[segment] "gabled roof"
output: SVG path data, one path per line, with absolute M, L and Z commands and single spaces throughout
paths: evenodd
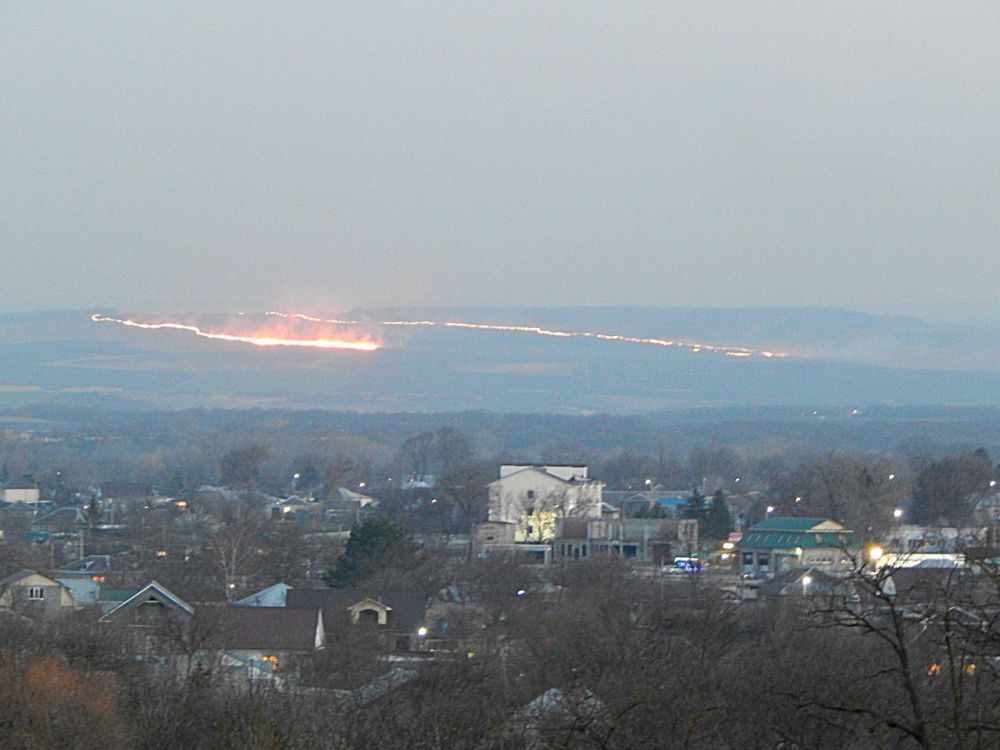
M 287 594 L 292 587 L 284 583 L 277 583 L 262 590 L 234 602 L 234 606 L 267 607 L 282 607 L 286 606 Z
M 804 531 L 800 532 L 780 531 L 769 532 L 750 529 L 737 544 L 739 549 L 756 548 L 795 548 L 800 547 L 804 549 L 825 548 L 838 548 L 851 545 L 853 541 L 853 532 L 846 530 L 835 532 L 820 532 Z
M 260 607 L 228 606 L 222 609 L 220 639 L 222 647 L 228 650 L 288 652 L 309 652 L 322 645 L 323 631 L 322 611 L 318 608 L 308 609 L 289 609 L 281 607 Z
M 573 477 L 569 479 L 564 478 L 546 471 L 543 466 L 527 465 L 490 483 L 490 485 L 501 483 L 512 477 L 520 475 L 529 472 L 537 473 L 545 477 L 556 481 L 562 484 L 573 486 L 587 484 L 595 485 L 601 483 L 600 481 L 588 478 L 584 479 Z
M 113 618 L 117 613 L 150 603 L 156 603 L 191 616 L 194 611 L 193 607 L 175 595 L 163 586 L 154 580 L 127 599 L 111 609 L 100 618 L 101 621 L 107 621 Z
M 38 575 L 51 581 L 52 585 L 63 585 L 46 575 L 30 569 L 23 569 L 15 573 L 7 576 L 0 580 L 0 592 L 11 585 L 20 581 L 33 575 Z
M 286 607 L 291 608 L 323 608 L 325 626 L 329 629 L 344 621 L 349 608 L 368 599 L 378 602 L 391 609 L 390 626 L 391 630 L 401 632 L 412 632 L 424 624 L 426 609 L 425 599 L 422 594 L 416 591 L 400 590 L 346 589 L 319 588 L 314 589 L 299 588 L 288 591 Z
M 798 532 L 812 530 L 839 530 L 845 528 L 830 519 L 811 517 L 785 517 L 777 516 L 768 518 L 752 526 L 750 531 L 787 531 Z
M 754 525 L 744 535 L 738 544 L 739 548 L 811 548 L 842 547 L 853 543 L 853 532 L 832 520 L 820 518 L 772 517 Z

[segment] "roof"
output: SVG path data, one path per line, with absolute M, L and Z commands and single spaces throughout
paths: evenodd
M 115 588 L 101 588 L 100 599 L 103 601 L 117 604 L 126 601 L 137 593 L 140 589 L 134 588 L 115 589 Z
M 319 588 L 313 589 L 299 588 L 288 590 L 285 607 L 299 609 L 306 608 L 313 609 L 318 607 L 322 609 L 325 625 L 328 630 L 344 620 L 348 608 L 367 599 L 376 600 L 391 609 L 390 626 L 393 631 L 412 632 L 424 624 L 426 609 L 425 599 L 420 592 L 408 590 L 347 589 Z
M 817 532 L 803 531 L 799 532 L 779 531 L 769 532 L 750 529 L 737 544 L 740 549 L 753 548 L 795 548 L 800 547 L 805 549 L 834 547 L 838 548 L 851 545 L 853 541 L 853 531 L 845 530 L 837 532 Z
M 88 574 L 108 572 L 111 568 L 111 555 L 89 555 L 74 562 L 62 566 L 55 571 L 60 574 L 75 573 L 84 573 Z
M 281 607 L 226 606 L 221 612 L 220 635 L 221 643 L 224 649 L 287 652 L 308 652 L 317 648 L 316 638 L 322 627 L 322 617 L 320 608 L 304 609 L 289 609 Z
M 38 575 L 49 580 L 52 580 L 53 584 L 57 584 L 58 582 L 37 571 L 29 569 L 22 569 L 22 570 L 7 576 L 0 580 L 0 590 L 4 589 L 11 585 L 20 581 L 33 575 Z
M 761 590 L 766 594 L 772 596 L 783 595 L 834 594 L 847 595 L 851 593 L 852 587 L 846 580 L 833 576 L 819 568 L 802 566 L 789 569 L 778 574 L 762 585 Z
M 135 608 L 148 603 L 156 603 L 175 610 L 191 615 L 195 612 L 191 606 L 154 580 L 127 599 L 111 609 L 100 620 L 105 621 L 121 611 Z
M 100 585 L 87 577 L 71 577 L 63 578 L 61 577 L 56 579 L 58 583 L 66 587 L 69 591 L 74 601 L 79 605 L 84 605 L 94 603 L 98 601 L 100 592 Z
M 752 526 L 750 531 L 771 531 L 775 530 L 788 531 L 806 531 L 822 525 L 827 529 L 843 529 L 841 525 L 829 519 L 812 517 L 785 517 L 777 516 L 768 518 Z
M 738 544 L 739 548 L 811 548 L 842 547 L 853 543 L 853 532 L 830 519 L 818 518 L 773 517 L 756 524 L 748 530 Z
M 293 588 L 286 583 L 278 583 L 252 594 L 239 600 L 234 603 L 235 606 L 268 607 L 286 607 L 287 592 Z

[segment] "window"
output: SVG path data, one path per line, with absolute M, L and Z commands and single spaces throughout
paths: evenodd
M 44 589 L 41 587 L 28 587 L 28 599 L 36 601 L 44 599 Z
M 526 532 L 529 536 L 533 533 L 533 526 L 529 523 L 526 527 Z
M 743 565 L 748 566 L 753 566 L 753 552 L 744 552 L 742 557 L 742 561 Z
M 758 554 L 757 559 L 757 563 L 759 567 L 767 567 L 769 564 L 769 556 L 766 554 Z
M 527 497 L 530 501 L 531 500 L 535 499 L 535 491 L 533 490 L 528 490 L 527 493 Z

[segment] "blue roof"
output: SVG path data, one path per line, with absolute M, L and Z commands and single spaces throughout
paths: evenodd
M 690 499 L 689 497 L 679 497 L 657 498 L 656 503 L 660 505 L 679 506 L 686 505 Z

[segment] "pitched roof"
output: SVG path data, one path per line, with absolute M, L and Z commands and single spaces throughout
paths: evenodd
M 0 590 L 2 590 L 13 584 L 33 575 L 39 575 L 52 581 L 53 584 L 57 584 L 58 582 L 37 571 L 29 569 L 23 569 L 15 573 L 7 576 L 0 580 Z
M 750 529 L 737 544 L 739 549 L 754 548 L 793 548 L 800 547 L 804 549 L 833 547 L 837 548 L 851 545 L 853 541 L 853 532 L 847 530 L 836 532 L 815 532 L 807 531 L 797 532 L 777 531 L 773 532 L 759 531 Z
M 367 599 L 371 599 L 382 603 L 391 609 L 390 628 L 395 631 L 412 632 L 424 624 L 426 609 L 425 599 L 420 592 L 407 590 L 347 589 L 319 588 L 313 589 L 300 588 L 288 590 L 286 604 L 289 609 L 296 608 L 322 608 L 326 628 L 330 629 L 344 620 L 348 608 Z
M 111 555 L 88 555 L 74 562 L 62 566 L 56 569 L 56 572 L 60 574 L 75 573 L 84 573 L 88 574 L 108 572 L 111 568 Z
M 284 652 L 307 652 L 315 649 L 317 636 L 322 630 L 322 616 L 320 608 L 306 609 L 290 609 L 279 607 L 262 607 L 228 606 L 222 609 L 220 628 L 220 641 L 224 649 Z
M 293 588 L 284 582 L 275 584 L 241 599 L 233 603 L 237 606 L 266 607 L 282 607 L 286 606 L 287 592 Z
M 154 580 L 127 599 L 111 609 L 101 617 L 101 622 L 112 618 L 118 612 L 134 608 L 149 603 L 157 603 L 169 608 L 174 609 L 192 615 L 194 611 L 193 607 L 175 595 L 163 586 Z
M 764 520 L 751 527 L 750 531 L 805 531 L 813 529 L 819 526 L 824 526 L 824 530 L 833 530 L 844 528 L 829 519 L 813 517 L 789 517 L 775 516 Z
M 832 520 L 820 518 L 772 517 L 754 525 L 744 535 L 738 544 L 739 548 L 799 548 L 841 547 L 853 543 L 853 532 Z

